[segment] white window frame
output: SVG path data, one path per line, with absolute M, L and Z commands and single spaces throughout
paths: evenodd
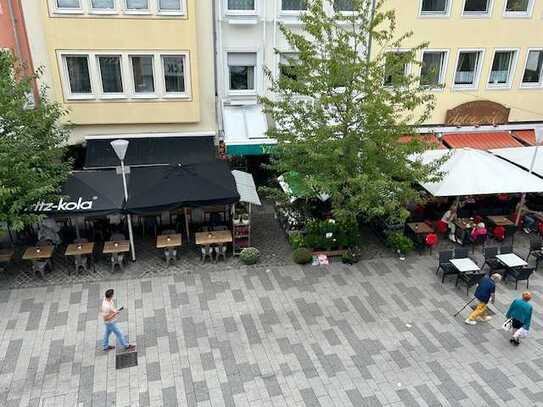
M 469 18 L 489 18 L 492 16 L 493 12 L 494 4 L 494 0 L 486 0 L 488 5 L 488 9 L 487 12 L 465 12 L 465 8 L 467 0 L 463 0 L 462 11 L 461 13 L 462 17 Z
M 450 16 L 451 8 L 452 4 L 452 0 L 447 0 L 446 9 L 444 13 L 434 12 L 423 12 L 422 9 L 423 4 L 423 0 L 419 0 L 418 15 L 418 17 L 425 18 L 449 18 Z
M 411 50 L 404 48 L 400 48 L 402 49 L 390 49 L 385 52 L 385 54 L 392 53 L 405 53 L 410 51 Z M 409 63 L 405 65 L 404 72 L 404 76 L 410 75 L 412 71 L 412 65 L 413 64 Z M 385 78 L 383 78 L 382 82 L 384 87 L 392 87 L 392 85 L 386 85 L 385 82 Z M 386 70 L 386 56 L 385 58 L 385 72 Z
M 434 91 L 443 91 L 446 84 L 447 73 L 450 50 L 448 49 L 439 49 L 430 48 L 424 49 L 422 51 L 420 62 L 421 60 L 421 65 L 419 73 L 419 78 L 422 78 L 422 65 L 425 52 L 426 53 L 445 53 L 441 71 L 439 77 L 438 85 L 441 85 L 438 87 L 428 87 L 429 90 Z M 421 85 L 422 86 L 429 86 L 427 85 Z
M 354 11 L 353 11 L 343 10 L 345 11 L 340 10 L 336 12 L 334 7 L 335 5 L 335 0 L 331 0 L 331 12 L 337 14 L 348 16 L 350 16 L 354 15 Z
M 283 7 L 283 0 L 278 0 L 279 14 L 285 16 L 290 16 L 297 17 L 307 12 L 307 8 L 304 10 L 284 10 Z
M 452 81 L 452 90 L 467 90 L 478 89 L 479 85 L 482 68 L 484 64 L 485 52 L 485 48 L 460 48 L 457 52 L 457 56 L 454 67 L 454 71 Z M 460 54 L 467 52 L 478 52 L 480 55 L 476 69 L 475 74 L 474 83 L 471 85 L 455 84 L 456 73 L 457 73 Z
M 162 98 L 168 99 L 183 98 L 188 98 L 190 94 L 189 89 L 190 91 L 190 65 L 188 62 L 188 53 L 171 53 L 161 52 L 158 56 L 160 60 L 158 61 L 160 66 L 160 77 L 158 78 L 162 91 L 163 91 Z M 167 92 L 165 82 L 165 72 L 164 57 L 172 57 L 170 56 L 176 57 L 181 56 L 183 60 L 183 64 L 184 84 L 185 89 L 184 92 Z M 155 80 L 156 83 L 156 77 Z
M 486 89 L 511 89 L 515 74 L 518 60 L 519 52 L 519 48 L 495 48 L 492 57 L 490 64 L 489 71 L 486 83 Z M 509 74 L 507 84 L 498 84 L 498 85 L 489 83 L 492 72 L 492 67 L 495 56 L 497 52 L 513 52 L 513 58 L 512 56 L 511 66 Z
M 99 52 L 94 54 L 94 58 L 96 66 L 98 87 L 99 91 L 98 96 L 102 99 L 122 99 L 127 97 L 127 85 L 125 69 L 124 68 L 125 64 L 123 60 L 123 55 L 120 53 L 105 53 Z M 99 57 L 119 57 L 121 74 L 121 81 L 123 92 L 117 92 L 115 93 L 111 92 L 105 93 L 103 89 L 103 83 L 101 73 L 101 68 L 99 62 Z
M 536 51 L 543 52 L 543 48 L 528 48 L 526 52 L 525 62 L 523 66 L 523 69 L 521 73 L 520 82 L 520 88 L 525 89 L 539 89 L 543 87 L 543 65 L 540 74 L 539 82 L 537 83 L 529 83 L 523 82 L 523 78 L 527 65 L 530 51 Z
M 49 7 L 54 13 L 58 14 L 62 14 L 75 15 L 84 14 L 85 10 L 85 1 L 87 0 L 78 0 L 79 4 L 79 8 L 66 8 L 58 7 L 57 0 L 49 0 Z
M 57 7 L 57 0 L 47 0 L 51 15 L 69 15 L 85 17 L 90 16 L 117 15 L 123 17 L 146 16 L 169 17 L 187 17 L 187 5 L 186 0 L 180 0 L 180 10 L 161 10 L 159 0 L 148 0 L 148 8 L 144 10 L 127 9 L 127 0 L 114 0 L 114 8 L 110 9 L 93 9 L 91 0 L 79 0 L 80 7 L 76 9 L 61 8 Z
M 254 10 L 230 10 L 228 7 L 228 0 L 223 0 L 223 4 L 225 12 L 225 15 L 232 16 L 255 16 L 258 14 L 259 0 L 255 0 L 255 6 Z
M 261 64 L 260 63 L 260 53 L 257 49 L 251 48 L 236 48 L 232 49 L 226 49 L 224 53 L 225 69 L 225 90 L 229 96 L 256 96 L 262 79 L 260 73 Z M 234 90 L 230 89 L 230 73 L 228 61 L 228 53 L 254 53 L 256 56 L 256 63 L 254 73 L 254 89 L 244 90 Z
M 189 51 L 183 50 L 142 51 L 138 50 L 108 50 L 100 51 L 64 50 L 57 53 L 57 58 L 64 97 L 66 101 L 81 100 L 100 102 L 111 100 L 136 100 L 143 99 L 166 100 L 177 99 L 192 100 L 191 61 Z M 91 88 L 91 94 L 72 94 L 65 60 L 65 56 L 86 56 L 89 66 L 89 72 Z M 104 94 L 102 84 L 98 56 L 120 56 L 123 93 L 110 93 Z M 140 93 L 135 93 L 131 56 L 153 56 L 153 74 L 154 92 Z M 184 60 L 184 76 L 185 92 L 166 92 L 163 65 L 161 56 L 182 56 Z
M 66 100 L 91 100 L 96 98 L 96 90 L 97 90 L 95 82 L 93 81 L 93 77 L 96 77 L 95 71 L 95 67 L 92 61 L 92 53 L 81 51 L 66 51 L 58 54 L 58 61 L 60 70 L 63 93 Z M 70 80 L 66 60 L 66 58 L 71 56 L 83 56 L 87 57 L 87 61 L 89 74 L 89 78 L 91 89 L 91 93 L 74 93 L 71 91 Z
M 504 0 L 503 16 L 506 18 L 530 18 L 532 17 L 535 0 L 529 0 L 529 2 L 528 7 L 526 12 L 509 12 L 506 10 L 507 4 L 507 0 Z

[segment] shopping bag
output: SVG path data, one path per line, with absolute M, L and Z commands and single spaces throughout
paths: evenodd
M 502 328 L 503 330 L 507 331 L 511 330 L 512 326 L 512 319 L 510 318 L 503 323 Z

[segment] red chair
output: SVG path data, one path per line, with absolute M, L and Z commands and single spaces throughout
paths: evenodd
M 448 228 L 448 224 L 445 222 L 441 220 L 438 220 L 436 224 L 436 229 L 438 233 L 444 234 L 447 232 Z
M 494 237 L 494 239 L 501 242 L 502 241 L 504 241 L 505 237 L 505 228 L 502 226 L 497 226 L 493 229 L 492 233 Z
M 433 247 L 437 246 L 438 242 L 438 237 L 435 233 L 431 233 L 425 236 L 425 244 L 428 249 L 430 249 L 430 252 L 432 252 Z
M 543 236 L 543 223 L 541 222 L 539 222 L 538 225 L 538 233 L 541 235 L 539 236 Z

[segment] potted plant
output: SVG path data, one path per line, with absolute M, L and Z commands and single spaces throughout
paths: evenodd
M 406 255 L 414 249 L 414 244 L 412 240 L 407 237 L 401 232 L 393 232 L 388 235 L 387 242 L 389 246 L 396 252 L 401 260 L 405 260 Z
M 351 265 L 360 261 L 361 253 L 361 249 L 358 247 L 352 247 L 347 250 L 342 256 L 342 263 Z
M 293 259 L 296 264 L 301 264 L 301 265 L 310 263 L 313 259 L 312 252 L 310 249 L 302 247 L 298 247 L 300 248 L 295 249 L 293 253 Z
M 257 263 L 259 259 L 260 255 L 260 254 L 259 250 L 253 247 L 247 247 L 249 248 L 244 248 L 240 253 L 240 260 L 243 264 L 248 265 L 252 265 Z

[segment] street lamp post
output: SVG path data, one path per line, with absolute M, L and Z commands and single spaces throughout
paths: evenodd
M 529 169 L 529 173 L 532 174 L 536 161 L 539 147 L 543 140 L 543 127 L 538 127 L 534 129 L 535 135 L 535 147 L 531 163 Z M 515 224 L 518 226 L 521 218 L 524 204 L 525 203 L 526 193 L 523 193 L 521 199 L 517 216 Z
M 129 143 L 129 141 L 127 140 L 118 139 L 113 141 L 110 143 L 120 161 L 121 166 L 121 170 L 123 182 L 125 202 L 128 202 L 128 192 L 125 171 L 124 160 Z M 136 261 L 132 226 L 131 219 L 131 215 L 127 213 L 127 219 L 131 252 L 132 261 Z

